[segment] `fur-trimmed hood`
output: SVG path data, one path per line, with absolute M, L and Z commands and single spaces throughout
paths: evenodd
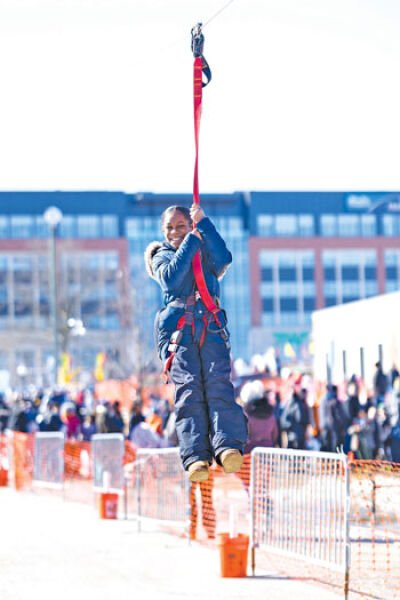
M 163 242 L 159 241 L 152 241 L 147 247 L 144 253 L 145 266 L 148 273 L 150 277 L 156 280 L 152 267 L 152 259 L 159 249 L 163 246 Z
M 160 248 L 164 246 L 164 242 L 158 241 L 152 241 L 147 247 L 144 253 L 145 266 L 148 274 L 152 279 L 156 280 L 152 267 L 152 260 L 154 256 Z M 228 269 L 229 265 L 227 265 L 223 272 L 219 275 L 218 279 L 219 281 L 223 278 L 225 274 Z

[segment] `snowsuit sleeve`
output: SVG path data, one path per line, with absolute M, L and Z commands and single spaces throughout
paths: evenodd
M 196 235 L 190 233 L 185 238 L 180 246 L 173 255 L 173 251 L 160 251 L 155 254 L 152 260 L 152 268 L 156 278 L 163 292 L 168 293 L 173 293 L 178 292 L 191 268 L 193 258 L 201 246 L 201 242 Z
M 208 253 L 210 265 L 215 275 L 218 277 L 228 268 L 232 261 L 232 254 L 227 248 L 223 239 L 220 235 L 211 221 L 208 217 L 205 217 L 197 223 L 196 227 L 202 236 L 204 244 L 202 251 Z

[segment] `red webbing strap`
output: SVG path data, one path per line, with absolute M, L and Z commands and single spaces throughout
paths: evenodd
M 194 121 L 195 143 L 195 161 L 193 187 L 193 199 L 194 203 L 200 205 L 199 193 L 198 172 L 199 140 L 200 121 L 201 117 L 202 89 L 202 70 L 203 66 L 201 56 L 194 59 L 194 79 L 193 83 L 194 99 Z M 198 290 L 205 305 L 208 310 L 213 313 L 217 323 L 219 325 L 218 319 L 215 313 L 219 310 L 212 298 L 208 290 L 205 280 L 201 264 L 200 251 L 198 251 L 195 256 L 192 262 L 193 270 L 196 283 Z

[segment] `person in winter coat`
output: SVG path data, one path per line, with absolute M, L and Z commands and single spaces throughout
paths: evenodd
M 306 432 L 311 422 L 310 417 L 310 412 L 306 400 L 306 390 L 301 387 L 301 378 L 298 378 L 294 383 L 292 396 L 286 402 L 283 407 L 280 418 L 280 423 L 281 429 L 285 434 L 282 438 L 287 437 L 287 447 L 293 449 L 305 449 L 306 443 Z
M 388 389 L 388 378 L 383 371 L 381 363 L 378 361 L 375 365 L 376 369 L 373 380 L 375 407 L 379 404 L 384 404 L 385 396 Z
M 229 333 L 224 323 L 220 328 L 212 314 L 207 309 L 197 289 L 192 264 L 195 256 L 200 249 L 202 267 L 207 288 L 215 303 L 219 304 L 219 279 L 232 261 L 232 256 L 213 224 L 198 205 L 193 205 L 190 210 L 184 207 L 171 206 L 162 214 L 161 223 L 165 241 L 152 243 L 145 252 L 146 266 L 150 275 L 160 284 L 165 305 L 156 318 L 155 331 L 160 358 L 164 361 L 169 361 L 169 378 L 175 385 L 175 400 L 176 426 L 182 462 L 191 481 L 205 481 L 209 474 L 208 468 L 214 456 L 227 473 L 239 471 L 243 459 L 242 454 L 247 435 L 246 424 L 242 408 L 235 402 L 233 386 L 230 379 Z
M 277 420 L 274 415 L 274 408 L 269 404 L 265 394 L 251 399 L 245 404 L 244 411 L 248 419 L 248 438 L 244 450 L 245 454 L 249 453 L 256 447 L 274 447 L 277 443 L 279 436 L 279 432 Z
M 319 422 L 321 442 L 321 450 L 329 452 L 336 452 L 341 448 L 346 446 L 347 431 L 351 421 L 347 410 L 346 403 L 339 400 L 338 395 L 338 389 L 336 385 L 329 385 L 326 396 L 322 399 L 319 408 Z

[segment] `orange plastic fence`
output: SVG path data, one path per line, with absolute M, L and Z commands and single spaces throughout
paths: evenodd
M 373 598 L 377 600 L 391 600 L 400 597 L 400 464 L 381 461 L 352 461 L 350 465 L 351 512 L 350 517 L 351 560 L 350 575 L 350 598 Z M 242 469 L 239 473 L 226 475 L 218 465 L 213 464 L 210 480 L 192 486 L 190 492 L 190 537 L 203 543 L 215 544 L 216 534 L 229 530 L 230 505 L 235 505 L 237 533 L 248 533 L 250 524 L 250 499 L 249 494 L 250 472 L 250 456 L 246 455 Z M 65 447 L 65 499 L 90 503 L 94 502 L 91 467 L 91 446 L 89 442 L 67 440 Z M 8 456 L 11 460 L 9 484 L 17 490 L 27 490 L 32 488 L 34 435 L 11 432 L 7 440 L 4 434 L 0 436 L 0 458 L 5 456 L 5 449 L 8 445 Z M 277 569 L 292 578 L 300 578 L 327 584 L 341 595 L 343 591 L 343 575 L 281 556 L 264 553 L 260 550 L 257 557 L 257 569 Z M 128 482 L 128 506 L 134 503 L 136 481 L 133 474 L 136 457 L 136 448 L 127 440 L 125 447 L 124 467 Z M 182 528 L 172 532 L 182 535 Z

